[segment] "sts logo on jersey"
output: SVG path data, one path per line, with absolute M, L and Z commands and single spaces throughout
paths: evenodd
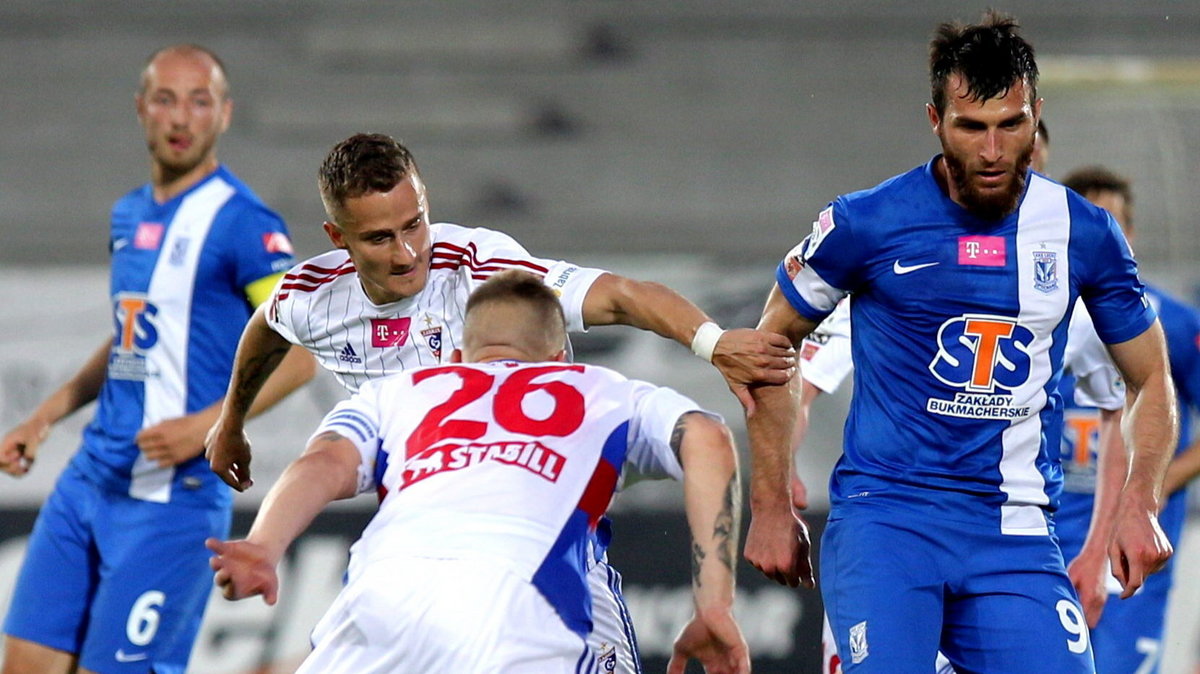
M 1031 356 L 1029 350 L 1034 338 L 1034 334 L 1011 317 L 977 314 L 968 314 L 945 321 L 939 329 L 937 354 L 928 367 L 938 380 L 961 391 L 951 400 L 929 398 L 926 411 L 942 415 L 968 418 L 1009 420 L 1029 416 L 1030 406 L 1012 406 L 1012 391 L 1026 382 L 1030 376 Z
M 1097 467 L 1096 463 L 1099 446 L 1100 414 L 1096 408 L 1076 408 L 1065 411 L 1061 445 L 1061 455 L 1064 474 L 1064 491 L 1076 493 L 1094 493 L 1096 483 Z
M 114 325 L 116 333 L 108 366 L 108 376 L 117 379 L 143 381 L 148 375 L 145 355 L 158 341 L 157 319 L 158 309 L 143 293 L 121 293 L 116 296 L 114 303 Z

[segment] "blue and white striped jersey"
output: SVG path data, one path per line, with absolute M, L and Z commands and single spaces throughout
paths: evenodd
M 936 159 L 868 190 L 841 196 L 820 214 L 811 235 L 789 253 L 777 270 L 778 285 L 798 314 L 820 322 L 848 292 L 855 294 L 851 304 L 855 393 L 845 431 L 845 447 L 830 483 L 834 511 L 854 501 L 918 508 L 957 520 L 994 522 L 1004 533 L 1036 535 L 1048 532 L 1043 508 L 1058 491 L 1062 473 L 1056 460 L 1063 406 L 1056 392 L 1070 314 L 1077 297 L 1082 297 L 1104 342 L 1122 342 L 1143 333 L 1155 320 L 1124 237 L 1109 214 L 1050 179 L 1031 172 L 1017 211 L 998 221 L 980 220 L 945 195 L 933 174 Z
M 245 291 L 249 284 L 286 270 L 294 262 L 283 219 L 267 208 L 252 191 L 225 168 L 221 167 L 191 188 L 163 204 L 156 203 L 149 183 L 118 199 L 111 213 L 111 296 L 115 334 L 95 417 L 84 431 L 82 448 L 73 459 L 74 465 L 105 488 L 148 501 L 227 505 L 232 497 L 201 455 L 172 468 L 161 468 L 143 458 L 133 439 L 142 428 L 204 409 L 225 394 L 239 337 L 253 309 Z

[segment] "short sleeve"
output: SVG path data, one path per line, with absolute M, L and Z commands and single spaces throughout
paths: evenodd
M 1076 304 L 1069 326 L 1064 358 L 1064 368 L 1075 377 L 1074 399 L 1077 405 L 1108 410 L 1122 409 L 1125 401 L 1125 385 L 1105 346 L 1096 333 L 1086 307 Z
M 706 411 L 689 398 L 667 388 L 657 387 L 641 382 L 635 382 L 641 388 L 637 397 L 629 435 L 630 443 L 626 461 L 639 475 L 652 478 L 667 477 L 678 480 L 682 479 L 683 471 L 675 452 L 671 445 L 676 426 L 683 415 L 693 412 L 700 412 L 720 420 L 719 415 Z
M 533 256 L 519 243 L 509 235 L 482 227 L 470 230 L 470 245 L 473 256 L 469 263 L 473 270 L 495 272 L 511 269 L 520 269 L 541 276 L 544 282 L 559 298 L 563 309 L 568 332 L 584 332 L 583 307 L 584 300 L 592 285 L 606 271 L 574 264 L 566 261 Z M 440 244 L 444 246 L 452 245 L 447 241 Z M 476 278 L 480 283 L 487 277 Z
M 234 209 L 232 213 L 232 237 L 235 243 L 228 252 L 232 259 L 235 284 L 240 288 L 245 288 L 260 280 L 286 270 L 294 264 L 294 252 L 284 221 L 278 215 L 259 203 L 244 198 L 230 203 L 228 207 Z
M 373 382 L 369 382 L 357 394 L 335 406 L 324 418 L 310 440 L 326 432 L 333 432 L 351 441 L 359 451 L 360 459 L 357 478 L 357 494 L 374 491 L 377 486 L 375 474 L 375 465 L 381 445 L 378 388 Z
M 1115 220 L 1105 211 L 1098 209 L 1106 219 L 1105 225 L 1093 236 L 1084 236 L 1084 252 L 1075 256 L 1084 266 L 1085 275 L 1080 284 L 1080 294 L 1087 306 L 1097 333 L 1105 344 L 1122 343 L 1140 335 L 1153 324 L 1157 315 L 1147 299 L 1145 289 L 1138 276 L 1137 265 L 1126 241 Z
M 857 241 L 849 219 L 838 200 L 819 213 L 810 234 L 787 254 L 776 270 L 776 282 L 791 306 L 803 317 L 818 323 L 826 318 L 854 286 L 863 252 L 861 242 Z
M 803 378 L 825 393 L 833 393 L 853 370 L 849 313 L 849 299 L 845 299 L 838 305 L 837 309 L 803 340 L 800 346 L 800 371 Z

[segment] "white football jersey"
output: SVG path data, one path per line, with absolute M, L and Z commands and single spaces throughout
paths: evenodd
M 841 300 L 832 313 L 821 322 L 802 342 L 800 350 L 800 365 L 802 377 L 826 394 L 833 393 L 853 370 L 851 347 L 850 297 Z
M 291 269 L 276 288 L 266 314 L 269 325 L 284 338 L 311 351 L 322 366 L 333 373 L 344 387 L 353 393 L 369 380 L 417 367 L 448 362 L 453 349 L 459 348 L 466 303 L 471 292 L 495 273 L 516 268 L 541 276 L 560 298 L 569 331 L 584 331 L 582 307 L 587 291 L 604 270 L 583 267 L 559 260 L 535 258 L 507 234 L 482 228 L 469 228 L 447 223 L 437 223 L 429 226 L 432 249 L 431 266 L 426 287 L 416 295 L 387 305 L 374 305 L 363 291 L 354 266 L 345 250 L 335 250 L 311 258 Z
M 504 362 L 448 365 L 420 368 L 365 384 L 359 393 L 329 412 L 316 434 L 332 431 L 354 442 L 361 454 L 359 492 L 378 490 L 381 507 L 352 549 L 351 580 L 357 570 L 385 559 L 412 556 L 445 559 L 486 559 L 535 584 L 571 628 L 585 635 L 591 628 L 591 609 L 585 577 L 589 563 L 589 541 L 612 498 L 622 467 L 628 462 L 640 471 L 682 478 L 679 462 L 666 440 L 682 414 L 701 410 L 693 401 L 669 389 L 626 378 L 607 368 L 567 363 Z
M 1064 369 L 1075 377 L 1074 403 L 1079 406 L 1113 410 L 1121 409 L 1125 402 L 1125 388 L 1124 383 L 1104 344 L 1096 333 L 1093 322 L 1082 300 L 1078 299 L 1068 328 L 1068 337 L 1063 357 Z

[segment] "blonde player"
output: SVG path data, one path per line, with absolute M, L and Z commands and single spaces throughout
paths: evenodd
M 374 672 L 598 672 L 585 638 L 591 628 L 588 547 L 625 464 L 682 479 L 691 533 L 695 614 L 679 636 L 669 671 L 682 672 L 689 656 L 699 658 L 710 672 L 750 672 L 748 652 L 732 615 L 739 493 L 736 456 L 728 428 L 683 396 L 600 368 L 565 362 L 563 309 L 555 296 L 537 277 L 509 271 L 482 285 L 469 301 L 461 355 L 466 363 L 413 369 L 371 382 L 328 414 L 301 458 L 291 465 L 268 495 L 246 541 L 210 542 L 216 581 L 230 600 L 260 594 L 272 605 L 279 593 L 275 567 L 287 547 L 328 501 L 376 490 L 383 495 L 379 511 L 353 548 L 347 584 L 314 633 L 314 649 L 299 672 L 370 674 Z
M 292 342 L 305 347 L 352 392 L 373 379 L 419 366 L 443 363 L 461 343 L 465 305 L 470 292 L 497 272 L 515 268 L 535 274 L 559 297 L 571 332 L 595 325 L 628 324 L 680 341 L 719 367 L 736 392 L 745 395 L 747 381 L 784 382 L 793 373 L 794 353 L 785 340 L 748 329 L 721 331 L 703 312 L 669 288 L 562 261 L 534 257 L 512 238 L 498 231 L 432 222 L 425 187 L 410 151 L 388 136 L 358 134 L 334 146 L 319 171 L 319 184 L 329 219 L 323 227 L 336 249 L 295 266 L 278 286 L 265 311 L 257 312 L 243 334 L 222 417 L 210 435 L 208 455 L 214 471 L 238 490 L 249 487 L 250 449 L 243 432 L 244 413 L 276 361 Z M 620 575 L 603 560 L 610 534 L 605 520 L 596 535 L 597 563 L 588 577 L 594 590 L 595 618 L 593 649 L 602 668 L 627 674 L 640 671 L 631 621 L 620 593 Z

